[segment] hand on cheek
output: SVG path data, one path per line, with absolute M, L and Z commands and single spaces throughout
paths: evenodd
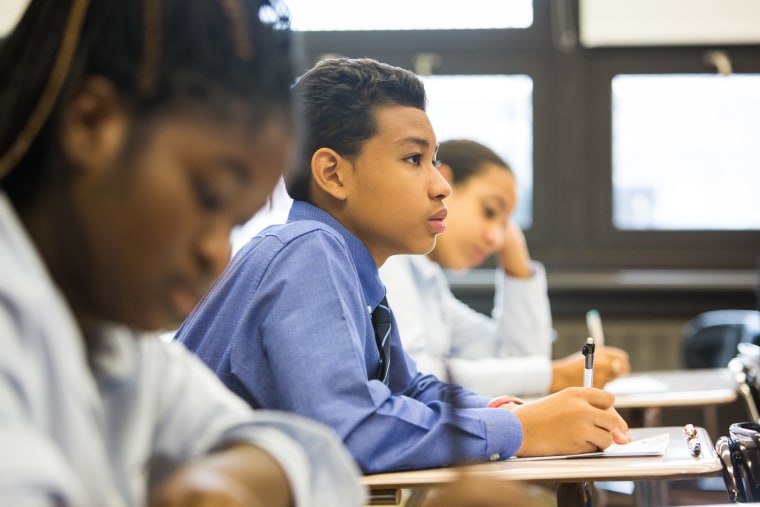
M 498 253 L 499 264 L 507 275 L 517 278 L 530 278 L 532 275 L 530 255 L 528 250 L 526 241 L 523 232 L 517 223 L 509 220 L 504 232 L 504 243 L 501 249 Z

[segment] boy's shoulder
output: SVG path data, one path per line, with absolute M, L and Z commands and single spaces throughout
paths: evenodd
M 271 242 L 278 244 L 282 247 L 288 246 L 293 243 L 308 243 L 326 240 L 331 242 L 336 241 L 342 245 L 346 245 L 346 241 L 339 232 L 329 225 L 323 222 L 316 220 L 303 219 L 281 224 L 272 225 L 262 230 L 255 236 L 251 242 L 254 245 L 263 246 Z M 274 248 L 274 243 L 269 245 Z
M 304 219 L 281 224 L 272 225 L 262 230 L 245 245 L 235 257 L 240 258 L 238 262 L 244 262 L 250 263 L 253 258 L 255 264 L 267 264 L 276 258 L 309 256 L 313 253 L 319 252 L 323 253 L 327 250 L 334 251 L 340 251 L 342 256 L 348 255 L 348 245 L 344 237 L 330 225 L 320 221 Z M 243 261 L 243 257 L 249 260 Z
M 331 226 L 321 221 L 315 220 L 302 219 L 282 224 L 271 225 L 258 233 L 256 237 L 262 237 L 273 236 L 278 238 L 283 241 L 289 241 L 310 234 L 325 234 L 337 237 L 341 237 L 339 233 Z

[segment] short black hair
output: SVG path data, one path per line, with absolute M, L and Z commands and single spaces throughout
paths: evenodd
M 320 148 L 331 148 L 346 158 L 350 158 L 360 153 L 363 143 L 377 133 L 375 110 L 378 106 L 395 105 L 407 106 L 426 110 L 426 96 L 423 82 L 411 71 L 366 58 L 334 58 L 321 61 L 300 77 L 294 87 L 294 97 L 300 109 L 303 129 L 298 162 L 294 170 L 284 178 L 290 198 L 310 202 L 311 160 L 313 153 Z

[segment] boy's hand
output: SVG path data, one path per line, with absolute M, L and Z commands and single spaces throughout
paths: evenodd
M 277 506 L 288 507 L 293 504 L 289 483 L 283 471 L 272 457 L 262 450 L 251 445 L 240 444 L 197 459 L 182 467 L 151 491 L 148 506 L 153 507 L 271 507 Z
M 601 389 L 604 385 L 620 376 L 628 374 L 631 370 L 628 353 L 616 347 L 602 346 L 597 345 L 595 350 L 594 367 L 594 383 L 593 387 Z M 579 386 L 583 384 L 584 357 L 579 353 L 575 353 L 560 359 L 552 361 L 552 379 L 549 392 L 554 393 L 568 387 Z
M 528 278 L 532 277 L 531 261 L 523 231 L 516 222 L 510 220 L 507 224 L 504 233 L 504 243 L 501 249 L 497 254 L 499 264 L 507 275 L 517 278 Z
M 592 452 L 606 448 L 613 443 L 624 444 L 630 442 L 630 435 L 627 424 L 613 407 L 614 395 L 600 389 L 573 387 L 530 403 L 516 407 L 513 411 L 523 425 L 523 442 L 516 455 L 524 457 Z

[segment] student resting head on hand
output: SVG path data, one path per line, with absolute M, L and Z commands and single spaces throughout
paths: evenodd
M 510 166 L 495 152 L 481 143 L 466 139 L 454 139 L 441 142 L 438 152 L 440 171 L 452 188 L 452 194 L 446 201 L 449 210 L 446 231 L 437 240 L 435 248 L 426 255 L 401 255 L 390 258 L 379 271 L 392 302 L 405 349 L 416 362 L 419 370 L 442 377 L 447 365 L 454 380 L 479 393 L 495 396 L 505 393 L 533 396 L 557 392 L 565 388 L 583 384 L 583 358 L 579 352 L 551 362 L 551 349 L 554 336 L 544 266 L 530 257 L 523 232 L 512 218 L 518 199 L 516 178 Z M 474 310 L 453 294 L 445 270 L 464 271 L 480 266 L 494 254 L 499 265 L 495 273 L 495 293 L 493 310 L 489 316 Z M 601 388 L 609 381 L 630 371 L 628 354 L 619 348 L 598 346 L 596 350 L 594 386 Z

